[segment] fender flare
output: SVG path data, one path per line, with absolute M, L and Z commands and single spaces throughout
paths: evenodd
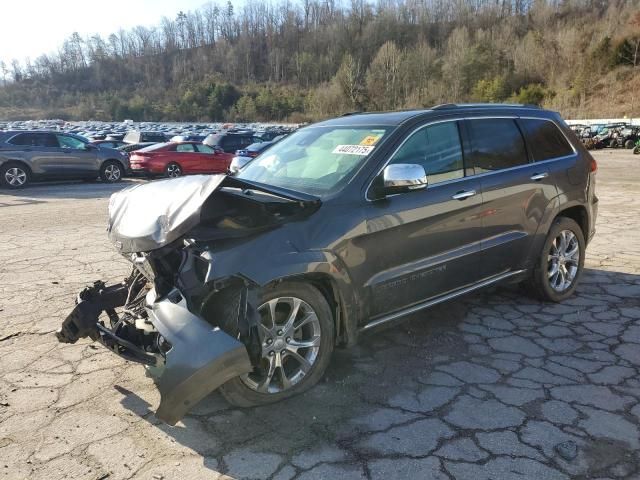
M 352 345 L 356 343 L 357 339 L 358 326 L 362 319 L 362 311 L 361 302 L 348 270 L 340 259 L 333 252 L 326 250 L 317 250 L 313 251 L 298 252 L 281 255 L 279 261 L 273 262 L 277 266 L 268 270 L 257 268 L 249 272 L 243 272 L 243 275 L 263 288 L 275 283 L 285 281 L 318 280 L 326 280 L 331 282 L 341 314 L 336 320 L 340 323 L 336 325 L 338 334 L 342 333 L 342 341 L 347 345 Z
M 103 166 L 106 162 L 115 162 L 121 165 L 122 168 L 124 173 L 128 172 L 127 171 L 127 167 L 122 159 L 112 158 L 107 158 L 100 163 L 100 165 L 99 169 L 101 170 Z
M 548 233 L 552 226 L 554 220 L 564 210 L 577 206 L 584 207 L 584 204 L 576 200 L 572 201 L 561 201 L 562 197 L 566 197 L 564 194 L 560 194 L 550 200 L 545 209 L 542 219 L 537 228 L 528 256 L 529 262 L 534 262 L 542 248 L 546 239 Z M 533 265 L 527 265 L 527 267 L 531 267 Z

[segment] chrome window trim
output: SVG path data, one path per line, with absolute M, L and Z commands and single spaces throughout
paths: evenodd
M 577 157 L 578 152 L 563 130 L 556 122 L 551 119 L 531 116 L 500 115 L 496 116 L 479 116 L 452 118 L 437 120 L 421 125 L 417 127 L 407 135 L 400 145 L 391 153 L 386 161 L 373 177 L 365 189 L 364 197 L 366 202 L 373 202 L 378 200 L 373 200 L 368 197 L 369 191 L 373 182 L 390 162 L 393 157 L 409 138 L 422 128 L 441 123 L 483 119 L 514 119 L 512 120 L 524 119 L 541 120 L 550 122 L 561 132 L 573 151 L 572 154 L 536 162 L 535 160 L 529 161 L 525 164 L 517 165 L 513 167 L 480 173 L 437 183 L 432 185 L 428 184 L 426 191 L 438 187 L 473 178 L 481 178 L 487 176 L 532 166 L 533 165 L 544 164 Z M 527 140 L 524 133 L 521 132 L 526 147 Z M 387 198 L 405 194 L 400 193 L 387 196 Z M 461 140 L 461 145 L 464 155 L 464 146 Z

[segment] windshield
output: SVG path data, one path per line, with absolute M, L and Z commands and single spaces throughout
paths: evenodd
M 238 174 L 239 178 L 321 196 L 337 189 L 348 179 L 374 150 L 389 131 L 389 127 L 365 126 L 342 127 L 328 126 L 324 127 L 307 127 L 278 142 L 250 163 Z

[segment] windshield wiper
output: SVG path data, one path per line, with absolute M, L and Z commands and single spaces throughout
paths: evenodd
M 237 177 L 227 176 L 222 184 L 227 187 L 235 187 L 244 191 L 247 190 L 255 190 L 260 191 L 280 197 L 288 200 L 305 203 L 310 205 L 320 203 L 320 198 L 316 196 L 283 188 L 246 180 Z

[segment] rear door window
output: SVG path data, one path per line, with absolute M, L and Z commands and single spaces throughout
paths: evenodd
M 469 134 L 471 145 L 470 159 L 475 169 L 476 174 L 510 168 L 528 163 L 524 140 L 520 131 L 514 119 L 473 119 L 466 122 Z
M 76 138 L 65 135 L 56 135 L 58 141 L 61 147 L 79 150 L 84 150 L 86 144 L 80 140 Z M 100 144 L 107 147 L 109 144 Z
M 57 139 L 56 139 L 55 135 L 48 133 L 38 133 L 34 135 L 34 145 L 39 147 L 56 148 L 60 146 Z
M 556 125 L 551 121 L 539 119 L 521 119 L 520 123 L 527 138 L 529 147 L 534 161 L 542 161 L 567 156 L 575 153 L 566 138 Z
M 176 148 L 177 153 L 178 152 L 189 153 L 193 153 L 194 151 L 194 145 L 192 144 L 187 143 L 185 144 L 178 144 Z

